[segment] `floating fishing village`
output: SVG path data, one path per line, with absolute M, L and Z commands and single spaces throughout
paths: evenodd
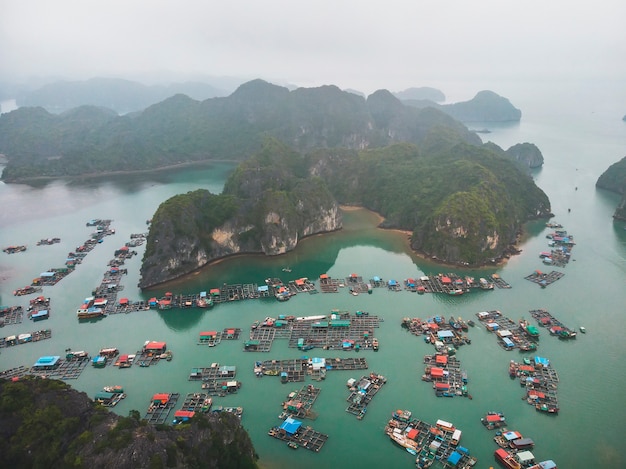
M 365 419 L 368 409 L 377 405 L 376 396 L 394 383 L 381 374 L 370 371 L 366 357 L 332 354 L 347 352 L 377 352 L 381 346 L 375 332 L 385 323 L 382 316 L 364 310 L 350 311 L 335 309 L 317 315 L 301 316 L 282 314 L 256 319 L 247 330 L 235 326 L 197 332 L 195 340 L 189 344 L 213 348 L 225 341 L 240 342 L 243 353 L 270 353 L 275 340 L 284 341 L 289 348 L 308 355 L 296 358 L 251 359 L 249 373 L 255 379 L 274 377 L 284 384 L 324 381 L 329 373 L 342 372 L 347 376 L 346 412 L 360 421 Z M 355 272 L 339 279 L 322 272 L 317 279 L 299 278 L 285 281 L 271 276 L 261 284 L 249 283 L 216 285 L 198 293 L 166 293 L 146 300 L 119 297 L 127 270 L 124 263 L 138 253 L 131 248 L 142 245 L 147 235 L 131 234 L 131 240 L 114 251 L 99 285 L 72 312 L 84 327 L 108 316 L 144 311 L 179 310 L 189 308 L 209 309 L 221 304 L 257 299 L 274 299 L 283 304 L 295 295 L 346 292 L 353 296 L 374 294 L 381 291 L 457 296 L 498 289 L 508 290 L 513 286 L 495 273 L 478 278 L 448 273 L 400 279 L 384 279 L 376 275 L 366 279 Z M 472 343 L 471 330 L 478 327 L 490 332 L 504 351 L 517 350 L 522 353 L 536 353 L 542 330 L 561 339 L 576 339 L 576 332 L 566 326 L 544 309 L 528 311 L 539 327 L 525 319 L 513 320 L 497 310 L 475 312 L 475 320 L 437 315 L 402 319 L 399 330 L 406 330 L 434 347 L 434 353 L 423 355 L 423 369 L 414 380 L 431 386 L 436 397 L 464 397 L 471 401 L 468 372 L 462 366 L 457 351 Z M 150 424 L 183 424 L 199 413 L 230 412 L 243 419 L 244 407 L 215 405 L 217 400 L 229 399 L 250 382 L 245 377 L 239 382 L 235 365 L 213 364 L 191 368 L 187 380 L 199 383 L 198 391 L 186 395 L 179 406 L 181 395 L 173 390 L 160 390 L 149 398 L 143 417 Z M 174 360 L 174 355 L 164 340 L 149 340 L 135 351 L 122 351 L 110 343 L 94 352 L 67 350 L 42 356 L 31 366 L 19 366 L 0 372 L 0 378 L 19 380 L 28 376 L 68 380 L 77 379 L 86 368 L 145 368 Z M 479 462 L 461 442 L 462 431 L 443 419 L 432 425 L 414 417 L 410 410 L 394 410 L 383 431 L 394 444 L 412 455 L 415 467 L 426 468 L 436 463 L 445 468 L 471 468 Z M 281 401 L 277 424 L 269 422 L 268 435 L 295 450 L 301 448 L 319 453 L 332 435 L 322 433 L 303 423 L 304 419 L 315 420 L 321 412 L 313 408 L 323 388 L 305 384 Z M 560 410 L 557 399 L 558 375 L 547 358 L 525 356 L 520 361 L 510 360 L 509 377 L 518 381 L 524 390 L 523 399 L 538 412 L 556 415 Z M 531 451 L 535 443 L 517 431 L 508 431 L 508 423 L 501 412 L 489 411 L 477 424 L 496 431 L 494 460 L 506 468 L 556 469 L 552 460 L 537 462 Z M 14 290 L 15 297 L 42 292 L 43 287 L 52 287 L 78 268 L 85 256 L 108 236 L 115 234 L 111 220 L 93 219 L 86 224 L 97 228 L 89 239 L 68 254 L 64 267 L 51 268 L 35 277 L 31 285 Z M 20 305 L 0 307 L 0 326 L 20 326 L 25 313 L 33 323 L 51 318 L 51 300 L 40 294 L 31 300 L 26 310 Z M 552 251 L 541 255 L 543 263 L 563 268 L 570 258 L 574 238 L 562 229 L 549 235 Z M 52 338 L 51 328 L 0 337 L 0 348 L 17 346 Z M 128 396 L 121 385 L 110 385 L 93 395 L 93 401 L 107 407 L 115 406 Z M 547 274 L 537 271 L 526 278 L 544 287 L 564 276 L 560 271 Z M 38 242 L 42 245 L 59 243 L 58 237 Z M 4 250 L 8 253 L 21 252 L 11 247 Z M 282 268 L 284 274 L 291 274 L 292 268 Z

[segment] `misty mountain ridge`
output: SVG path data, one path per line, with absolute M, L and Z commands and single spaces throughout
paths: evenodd
M 203 100 L 215 97 L 228 95 L 229 91 L 218 88 L 208 83 L 192 81 L 158 85 L 145 85 L 138 82 L 124 79 L 96 77 L 85 81 L 58 81 L 46 84 L 34 90 L 23 92 L 17 99 L 17 103 L 20 107 L 27 106 L 40 106 L 53 113 L 59 113 L 83 105 L 91 105 L 109 108 L 121 114 L 142 110 L 151 105 L 176 94 L 185 94 L 197 100 Z

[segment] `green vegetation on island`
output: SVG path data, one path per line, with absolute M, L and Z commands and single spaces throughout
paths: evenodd
M 55 116 L 41 108 L 22 108 L 0 116 L 0 152 L 9 159 L 2 175 L 3 180 L 10 182 L 39 177 L 79 176 L 86 174 L 153 169 L 188 162 L 211 160 L 229 160 L 242 161 L 260 150 L 264 137 L 273 136 L 301 153 L 320 147 L 345 147 L 354 149 L 380 147 L 402 141 L 417 143 L 435 126 L 444 125 L 466 142 L 480 144 L 480 138 L 460 123 L 443 113 L 430 109 L 421 110 L 404 105 L 388 91 L 380 90 L 366 99 L 333 86 L 314 88 L 299 88 L 293 91 L 258 79 L 242 85 L 228 97 L 213 98 L 200 102 L 183 95 L 175 95 L 138 113 L 118 116 L 113 112 L 92 106 L 80 107 L 81 120 L 77 122 L 75 109 Z
M 230 254 L 256 252 L 274 255 L 293 249 L 302 237 L 341 228 L 338 204 L 361 205 L 386 217 L 382 227 L 411 231 L 411 248 L 445 262 L 463 265 L 480 265 L 495 261 L 508 253 L 526 220 L 550 215 L 550 201 L 524 169 L 496 145 L 472 145 L 459 141 L 458 135 L 443 126 L 424 136 L 422 147 L 408 142 L 370 150 L 333 149 L 323 148 L 314 150 L 303 156 L 275 139 L 268 139 L 262 151 L 238 167 L 229 178 L 221 196 L 211 196 L 205 191 L 172 198 L 159 208 L 149 232 L 147 249 L 142 268 L 140 286 L 146 288 L 199 268 L 213 260 Z M 210 204 L 202 206 L 197 201 L 206 199 L 218 204 L 224 198 L 238 201 L 230 219 L 210 233 L 203 226 L 204 211 L 212 209 Z M 193 208 L 170 210 L 170 206 L 181 198 Z M 177 230 L 180 236 L 171 236 Z
M 249 437 L 237 417 L 227 412 L 203 414 L 198 413 L 188 422 L 173 427 L 167 425 L 149 426 L 135 409 L 126 417 L 121 417 L 96 404 L 83 393 L 74 390 L 62 381 L 47 379 L 27 378 L 14 382 L 0 379 L 0 466 L 20 468 L 74 468 L 107 469 L 113 467 L 118 469 L 203 468 L 224 468 L 255 469 L 257 457 Z
M 626 156 L 619 161 L 611 165 L 598 179 L 596 183 L 597 188 L 608 190 L 622 195 L 622 198 L 616 209 L 614 216 L 615 219 L 626 220 Z

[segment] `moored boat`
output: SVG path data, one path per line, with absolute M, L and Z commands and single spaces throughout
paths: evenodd
M 514 455 L 508 452 L 502 448 L 499 448 L 495 451 L 494 455 L 497 461 L 501 463 L 505 468 L 510 469 L 521 469 L 521 464 L 517 460 Z

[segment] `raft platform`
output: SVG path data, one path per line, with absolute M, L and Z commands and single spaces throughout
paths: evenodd
M 209 411 L 212 405 L 212 401 L 207 393 L 188 393 L 185 398 L 180 410 L 205 413 Z
M 217 363 L 213 363 L 210 367 L 198 368 L 192 368 L 189 378 L 190 381 L 195 381 L 200 380 L 204 381 L 220 379 L 225 379 L 234 378 L 236 375 L 236 366 L 221 366 Z
M 469 396 L 467 388 L 468 379 L 467 372 L 461 369 L 461 362 L 455 356 L 451 356 L 441 353 L 433 355 L 424 355 L 425 373 L 422 377 L 422 381 L 432 382 L 432 386 L 436 396 L 439 397 Z
M 314 419 L 318 417 L 311 409 L 320 393 L 321 389 L 309 384 L 302 387 L 300 390 L 292 392 L 287 396 L 287 400 L 282 403 L 283 412 L 278 416 L 281 420 L 287 417 L 304 418 Z
M 355 357 L 347 358 L 306 358 L 279 360 L 266 360 L 260 363 L 261 372 L 265 375 L 272 376 L 280 376 L 282 382 L 286 383 L 291 382 L 300 382 L 304 381 L 306 376 L 319 380 L 324 379 L 327 371 L 337 370 L 342 371 L 360 370 L 367 369 L 368 365 L 365 358 Z
M 34 331 L 30 333 L 9 336 L 0 338 L 0 348 L 18 345 L 26 343 L 35 342 L 42 340 L 51 338 L 52 334 L 51 329 L 46 329 L 44 330 Z
M 550 335 L 556 336 L 560 339 L 573 339 L 577 337 L 577 332 L 571 329 L 566 326 L 544 309 L 530 310 L 531 316 L 537 321 L 540 326 L 548 328 Z
M 540 271 L 536 271 L 531 274 L 525 277 L 525 279 L 538 284 L 542 287 L 545 287 L 555 282 L 564 276 L 565 274 L 561 272 L 556 271 L 552 271 L 549 273 L 543 273 Z
M 349 403 L 348 407 L 344 410 L 349 413 L 355 415 L 359 421 L 366 415 L 367 407 L 373 398 L 387 381 L 384 376 L 376 373 L 370 373 L 369 375 L 365 375 L 355 382 L 354 386 L 350 387 L 351 392 L 347 399 Z
M 22 306 L 11 306 L 7 307 L 3 307 L 0 310 L 0 325 L 13 325 L 22 323 L 23 317 L 23 310 Z
M 558 374 L 554 368 L 552 368 L 548 361 L 539 357 L 535 357 L 534 364 L 524 364 L 511 361 L 509 368 L 509 376 L 520 380 L 520 385 L 526 389 L 526 395 L 521 398 L 526 400 L 528 404 L 534 406 L 535 410 L 555 415 L 559 413 L 559 407 L 557 394 L 559 379 Z
M 334 311 L 327 319 L 306 319 L 293 322 L 291 326 L 291 333 L 289 339 L 289 348 L 321 348 L 325 350 L 374 350 L 373 335 L 374 329 L 378 328 L 382 319 L 377 316 L 360 311 L 353 315 L 347 312 Z
M 465 334 L 469 329 L 468 323 L 460 318 L 456 319 L 452 317 L 448 320 L 443 316 L 435 316 L 426 319 L 405 317 L 402 321 L 401 326 L 416 336 L 423 336 L 425 341 L 434 345 L 439 341 L 447 345 L 453 346 L 457 348 L 465 344 L 470 344 L 472 340 Z
M 444 468 L 467 469 L 474 467 L 478 460 L 470 454 L 467 449 L 462 449 L 459 445 L 460 433 L 451 423 L 440 420 L 434 425 L 429 424 L 418 419 L 411 419 L 411 411 L 395 411 L 384 430 L 393 443 L 404 449 L 410 448 L 415 451 L 416 457 L 415 464 L 417 468 L 428 468 L 436 461 L 440 462 Z
M 167 401 L 163 404 L 159 404 L 151 403 L 144 417 L 147 422 L 151 424 L 163 424 L 166 422 L 171 411 L 175 406 L 179 398 L 179 393 L 169 393 L 167 396 Z
M 65 380 L 78 378 L 91 360 L 88 356 L 84 357 L 79 357 L 60 359 L 58 360 L 58 364 L 55 368 L 42 370 L 33 367 L 29 370 L 28 374 L 39 377 L 52 378 Z
M 310 426 L 302 427 L 300 422 L 294 421 L 295 422 L 294 426 L 298 428 L 292 433 L 291 433 L 281 426 L 273 427 L 268 431 L 268 435 L 279 440 L 286 442 L 291 448 L 296 449 L 300 447 L 316 452 L 319 452 L 328 439 L 328 435 L 316 431 L 312 428 Z
M 527 324 L 524 320 L 517 323 L 506 317 L 499 310 L 493 310 L 475 313 L 478 319 L 485 327 L 490 332 L 494 332 L 498 340 L 498 344 L 505 350 L 509 351 L 516 348 L 524 352 L 529 351 L 533 351 L 537 349 L 536 336 L 533 340 L 524 326 Z

